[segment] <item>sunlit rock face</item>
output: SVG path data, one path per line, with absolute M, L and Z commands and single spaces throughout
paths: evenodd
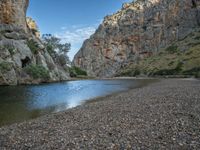
M 93 76 L 108 77 L 113 76 L 117 70 L 130 63 L 136 63 L 142 59 L 149 57 L 160 51 L 160 49 L 165 48 L 169 45 L 176 41 L 183 39 L 196 28 L 199 28 L 200 24 L 200 0 L 138 0 L 135 2 L 129 3 L 125 3 L 120 11 L 110 16 L 105 17 L 103 22 L 96 31 L 89 39 L 85 41 L 82 47 L 79 51 L 75 56 L 73 63 L 77 66 L 87 71 L 89 75 Z
M 22 28 L 26 31 L 27 31 L 26 15 L 27 8 L 29 3 L 29 0 L 0 0 L 0 24 L 7 24 L 14 25 L 18 26 Z
M 37 38 L 40 38 L 40 33 L 37 23 L 30 17 L 28 17 L 26 18 L 27 24 L 29 28 L 32 32 Z

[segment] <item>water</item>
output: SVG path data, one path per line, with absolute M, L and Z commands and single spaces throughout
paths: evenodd
M 69 81 L 60 83 L 44 84 L 40 85 L 18 86 L 0 86 L 0 126 L 6 125 L 31 119 L 44 115 L 65 110 L 69 108 L 75 107 L 82 104 L 88 100 L 94 98 L 107 95 L 118 92 L 127 90 L 131 88 L 135 88 L 143 86 L 152 80 L 135 80 L 126 79 L 122 80 L 91 80 Z

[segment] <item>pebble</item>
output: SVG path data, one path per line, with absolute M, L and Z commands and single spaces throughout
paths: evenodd
M 145 87 L 135 89 L 103 98 L 72 109 L 67 110 L 67 111 L 49 115 L 30 121 L 0 128 L 0 149 L 4 150 L 19 149 L 41 149 L 45 150 L 54 149 L 109 149 L 181 149 L 200 149 L 200 80 L 161 79 L 160 82 L 153 83 Z

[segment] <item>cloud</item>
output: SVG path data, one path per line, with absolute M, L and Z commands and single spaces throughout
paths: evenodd
M 99 23 L 96 24 L 88 26 L 84 25 L 78 25 L 66 26 L 61 27 L 61 31 L 60 31 L 56 33 L 55 32 L 55 36 L 61 39 L 63 43 L 67 43 L 65 42 L 71 43 L 71 49 L 69 53 L 69 56 L 71 60 L 72 60 L 74 56 L 78 51 L 81 47 L 83 42 L 87 39 L 94 33 L 97 28 L 99 24 Z
M 63 42 L 68 42 L 72 44 L 75 44 L 80 43 L 87 39 L 95 32 L 96 28 L 95 26 L 81 27 L 76 26 L 72 26 L 71 29 L 66 28 L 62 27 L 63 32 L 62 30 L 60 33 L 56 33 L 55 35 L 60 38 L 61 38 Z

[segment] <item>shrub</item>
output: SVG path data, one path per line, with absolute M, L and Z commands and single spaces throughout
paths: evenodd
M 172 45 L 167 48 L 166 49 L 167 52 L 172 53 L 172 54 L 177 52 L 178 48 L 178 46 L 176 45 Z
M 55 69 L 55 65 L 53 63 L 49 62 L 47 62 L 47 67 L 48 65 L 49 70 L 54 70 Z
M 186 52 L 186 55 L 190 55 L 194 52 L 193 51 L 190 51 Z
M 67 64 L 67 60 L 68 60 L 67 56 L 63 54 L 62 54 L 58 56 L 58 60 L 60 65 L 63 66 L 65 66 Z
M 200 72 L 198 72 L 195 74 L 195 78 L 200 78 Z
M 70 75 L 72 77 L 76 77 L 80 75 L 81 76 L 87 76 L 87 72 L 79 68 L 79 67 L 74 66 L 69 69 Z
M 87 76 L 87 72 L 77 67 L 74 67 L 75 71 L 78 75 L 83 75 Z
M 196 77 L 196 78 L 200 78 L 200 67 L 195 67 L 189 70 L 184 71 L 183 74 L 186 75 L 192 75 Z
M 46 45 L 46 48 L 49 53 L 51 56 L 55 56 L 55 52 L 56 53 L 51 45 Z
M 11 70 L 12 68 L 12 63 L 4 61 L 0 63 L 0 71 L 3 73 L 5 73 Z
M 7 45 L 6 47 L 5 45 L 5 49 L 6 49 L 11 53 L 9 54 L 14 55 L 16 51 L 16 49 L 12 46 Z
M 162 51 L 157 54 L 160 56 L 161 56 L 165 53 Z
M 177 68 L 171 69 L 165 69 L 159 70 L 153 73 L 153 75 L 162 75 L 160 76 L 165 75 L 176 75 L 181 73 L 183 64 L 180 62 L 179 62 L 176 67 Z
M 119 73 L 117 76 L 133 76 L 134 77 L 140 75 L 141 73 L 140 69 L 136 67 L 137 68 L 132 69 L 129 69 Z
M 198 36 L 193 39 L 197 40 L 200 40 L 200 36 Z
M 140 72 L 139 68 L 136 68 L 134 72 L 134 74 L 135 76 L 140 75 L 141 72 Z
M 174 63 L 174 61 L 171 61 L 168 65 L 168 66 L 172 66 Z
M 180 72 L 182 71 L 183 63 L 181 62 L 179 62 L 176 67 L 175 70 L 175 71 Z
M 35 54 L 39 53 L 38 52 L 38 47 L 36 42 L 32 39 L 28 41 L 27 44 L 31 51 Z
M 25 69 L 25 71 L 35 79 L 49 79 L 50 78 L 49 71 L 44 67 L 40 65 L 29 65 L 31 66 L 27 66 Z
M 9 45 L 3 45 L 5 46 L 0 46 L 0 51 L 3 50 L 8 50 L 10 54 L 10 55 L 14 55 L 16 51 L 16 50 L 13 46 Z
M 77 77 L 77 74 L 73 68 L 71 68 L 69 69 L 70 77 Z
M 123 71 L 117 74 L 116 76 L 132 76 L 132 70 L 123 70 Z
M 0 31 L 0 35 L 4 35 L 6 32 L 7 31 L 4 30 Z
M 167 75 L 174 75 L 174 69 L 161 69 L 163 70 L 159 70 L 151 74 L 156 75 L 162 75 L 160 76 Z

